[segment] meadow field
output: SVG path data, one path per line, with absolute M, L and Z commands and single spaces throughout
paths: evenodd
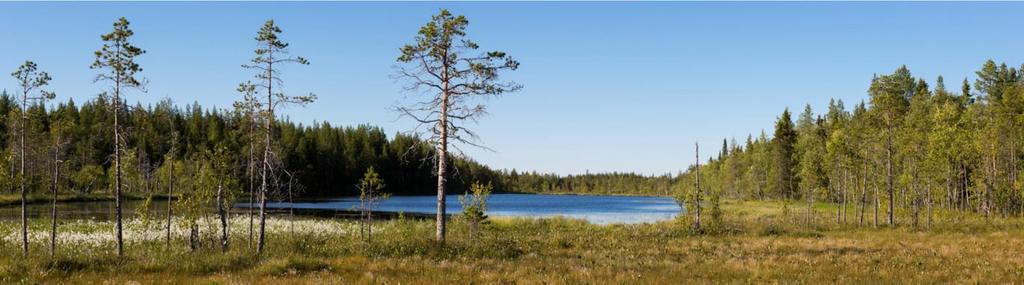
M 112 223 L 85 220 L 62 222 L 56 256 L 48 256 L 49 220 L 34 220 L 30 235 L 33 247 L 28 258 L 21 257 L 17 222 L 0 223 L 4 235 L 0 263 L 0 283 L 149 284 L 153 283 L 212 284 L 282 283 L 297 284 L 601 284 L 783 283 L 898 284 L 971 283 L 1002 284 L 1024 282 L 1024 225 L 1019 218 L 998 218 L 987 220 L 977 216 L 939 213 L 931 227 L 872 228 L 869 215 L 862 227 L 852 218 L 843 226 L 836 225 L 833 210 L 823 205 L 816 210 L 817 219 L 807 225 L 806 214 L 793 204 L 784 207 L 780 202 L 724 201 L 722 221 L 707 225 L 702 233 L 693 232 L 686 217 L 655 224 L 597 226 L 569 219 L 493 219 L 476 238 L 470 237 L 468 227 L 456 217 L 447 244 L 434 244 L 432 220 L 398 219 L 375 223 L 371 242 L 361 238 L 357 221 L 344 220 L 276 217 L 268 222 L 269 239 L 266 252 L 257 256 L 248 246 L 247 217 L 233 217 L 229 249 L 222 249 L 213 218 L 202 223 L 203 245 L 193 251 L 187 246 L 185 226 L 176 224 L 171 245 L 167 247 L 161 221 L 131 220 L 126 229 L 126 258 L 118 259 L 113 247 Z

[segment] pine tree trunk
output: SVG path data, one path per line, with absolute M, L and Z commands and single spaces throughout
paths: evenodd
M 168 181 L 167 204 L 167 219 L 165 228 L 166 232 L 166 239 L 165 244 L 169 247 L 171 243 L 171 229 L 172 223 L 173 207 L 172 203 L 174 198 L 173 199 L 174 176 L 174 160 L 169 158 L 165 163 L 168 163 Z M 175 141 L 172 141 L 172 151 L 175 149 L 173 145 Z
M 927 228 L 931 228 L 933 220 L 933 199 L 931 191 L 927 191 L 926 193 L 927 197 L 927 213 L 928 211 L 927 218 Z
M 262 181 L 260 189 L 260 216 L 259 235 L 257 243 L 257 254 L 262 253 L 265 245 L 266 235 L 265 231 L 266 227 L 266 211 L 268 184 L 268 176 L 272 174 L 270 173 L 271 153 L 271 148 L 274 116 L 273 93 L 272 89 L 273 83 L 273 52 L 268 54 L 269 61 L 267 71 L 268 78 L 267 83 L 267 112 L 265 120 L 264 149 L 262 164 L 262 173 L 261 177 Z
M 227 220 L 227 213 L 225 205 L 223 190 L 223 186 L 222 184 L 218 186 L 217 197 L 217 203 L 219 219 L 220 219 L 222 233 L 221 234 L 221 240 L 222 250 L 227 251 L 229 244 L 228 245 L 229 239 L 228 232 L 229 230 Z
M 848 209 L 847 211 L 849 196 L 849 180 L 850 180 L 848 168 L 844 168 L 843 173 L 843 183 L 842 187 L 843 205 L 842 204 L 843 209 L 842 220 L 844 224 L 848 223 Z
M 890 129 L 886 149 L 886 165 L 887 185 L 889 205 L 888 206 L 888 224 L 891 226 L 895 226 L 894 207 L 894 200 L 895 192 L 894 194 L 893 167 L 892 163 L 893 149 L 891 135 L 891 131 Z
M 54 166 L 53 173 L 52 196 L 51 221 L 50 248 L 50 256 L 51 258 L 55 255 L 57 228 L 57 204 L 58 194 L 59 162 L 58 158 L 59 152 L 59 144 L 54 147 L 54 161 L 53 159 Z
M 190 250 L 194 252 L 198 249 L 199 243 L 199 239 L 200 239 L 198 231 L 199 231 L 198 224 L 198 222 L 194 217 L 190 225 L 190 231 L 189 240 Z
M 696 162 L 694 170 L 695 180 L 694 201 L 693 206 L 694 204 L 695 218 L 693 226 L 695 231 L 700 231 L 701 225 L 701 220 L 700 222 L 701 214 L 701 198 L 700 177 L 700 173 L 699 144 L 695 144 L 695 153 Z
M 446 176 L 448 144 L 449 113 L 450 96 L 449 87 L 448 68 L 447 63 L 442 70 L 443 77 L 442 82 L 443 88 L 441 102 L 440 118 L 437 126 L 439 135 L 437 170 L 437 193 L 436 238 L 437 243 L 444 243 L 446 232 L 446 197 L 445 193 L 446 187 Z
M 866 208 L 867 206 L 866 185 L 862 183 L 859 187 L 861 191 L 860 196 L 858 200 L 858 226 L 864 226 Z
M 987 181 L 986 185 L 984 201 L 984 207 L 983 207 L 986 219 L 991 219 L 992 203 L 992 190 L 994 182 L 996 178 L 996 173 L 997 161 L 994 153 L 991 159 L 991 161 L 989 172 L 990 181 Z
M 251 135 L 255 133 L 255 128 L 256 122 L 254 116 L 250 123 L 249 154 L 248 174 L 247 172 L 249 194 L 248 207 L 249 226 L 248 227 L 248 247 L 251 249 L 253 245 L 254 229 L 254 210 L 255 206 L 254 202 L 255 192 L 254 183 L 255 169 L 255 160 L 254 151 L 255 145 L 253 142 L 256 137 Z
M 292 182 L 291 178 L 289 178 L 288 191 L 289 213 L 289 231 L 292 236 L 294 236 L 294 208 L 292 188 Z
M 374 199 L 378 199 L 373 195 L 377 195 L 371 190 L 370 200 L 370 204 L 367 210 L 367 241 L 374 241 L 374 227 L 373 229 L 374 221 Z
M 878 192 L 879 192 L 877 187 L 873 187 L 874 191 L 873 195 L 874 201 L 874 221 L 873 225 L 874 227 L 878 227 L 879 221 L 879 217 L 880 199 L 878 196 Z
M 806 225 L 811 226 L 813 226 L 813 206 L 813 201 L 814 193 L 813 189 L 812 189 L 808 191 L 807 199 L 808 203 L 807 205 L 806 220 Z
M 119 79 L 115 86 L 114 99 L 114 154 L 115 158 L 114 162 L 115 172 L 115 214 L 116 218 L 115 229 L 117 248 L 117 254 L 119 258 L 124 256 L 123 244 L 122 219 L 121 181 L 120 148 L 121 141 L 120 137 L 119 126 L 120 96 L 119 95 L 120 79 Z
M 20 155 L 20 178 L 19 180 L 21 192 L 21 222 L 22 244 L 22 250 L 23 256 L 27 257 L 29 251 L 27 223 L 27 190 L 25 180 L 27 180 L 26 173 L 26 169 L 25 134 L 27 130 L 27 102 L 27 90 L 22 99 L 21 124 L 19 132 L 20 145 L 19 149 Z

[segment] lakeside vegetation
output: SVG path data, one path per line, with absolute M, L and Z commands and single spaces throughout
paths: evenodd
M 3 283 L 26 282 L 94 283 L 98 282 L 187 283 L 307 283 L 330 282 L 363 283 L 419 283 L 425 280 L 445 280 L 462 283 L 764 283 L 780 282 L 831 283 L 1007 283 L 1024 278 L 1024 259 L 1017 253 L 1024 244 L 1024 226 L 1019 219 L 985 218 L 981 215 L 944 211 L 937 214 L 950 217 L 925 228 L 860 227 L 822 222 L 807 227 L 801 212 L 787 211 L 784 202 L 723 200 L 723 220 L 706 224 L 706 232 L 694 233 L 687 218 L 652 224 L 599 226 L 576 220 L 552 219 L 491 218 L 472 239 L 469 226 L 463 219 L 455 219 L 445 246 L 433 242 L 434 224 L 428 220 L 395 219 L 374 224 L 374 240 L 361 239 L 358 221 L 305 219 L 270 218 L 267 251 L 258 256 L 247 248 L 242 217 L 232 220 L 231 248 L 223 252 L 215 229 L 204 223 L 202 246 L 190 251 L 183 224 L 171 245 L 166 247 L 160 235 L 144 236 L 139 219 L 126 224 L 126 258 L 117 260 L 112 248 L 111 222 L 68 221 L 61 224 L 63 244 L 74 242 L 77 246 L 50 259 L 43 250 L 35 250 L 27 259 L 18 257 L 17 236 L 6 235 L 0 251 L 11 258 L 0 260 L 0 279 Z M 834 205 L 819 203 L 816 211 L 823 214 L 836 210 Z M 32 224 L 33 232 L 47 233 L 45 220 Z M 11 233 L 18 225 L 12 222 L 2 222 L 3 233 Z

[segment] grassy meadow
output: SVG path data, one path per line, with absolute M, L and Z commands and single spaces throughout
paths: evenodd
M 867 283 L 911 284 L 956 283 L 1018 283 L 1024 281 L 1024 225 L 1019 217 L 985 220 L 977 216 L 939 213 L 931 227 L 872 228 L 869 213 L 864 226 L 856 226 L 857 221 L 852 214 L 847 225 L 836 226 L 834 209 L 824 205 L 815 208 L 817 217 L 809 226 L 801 204 L 725 201 L 721 222 L 706 221 L 705 232 L 693 233 L 686 218 L 654 224 L 596 226 L 577 220 L 494 218 L 477 238 L 469 238 L 468 226 L 455 218 L 447 244 L 434 245 L 432 220 L 397 219 L 376 223 L 371 242 L 361 240 L 358 225 L 352 221 L 277 217 L 268 222 L 269 237 L 267 251 L 257 257 L 248 247 L 248 217 L 233 217 L 230 249 L 221 249 L 213 217 L 202 222 L 203 245 L 194 251 L 188 248 L 183 224 L 176 224 L 171 247 L 166 246 L 162 222 L 133 220 L 126 226 L 127 257 L 118 260 L 113 249 L 112 222 L 82 221 L 61 222 L 58 254 L 51 258 L 47 251 L 49 220 L 35 220 L 31 229 L 32 250 L 28 259 L 21 257 L 17 221 L 2 221 L 0 283 L 67 283 L 100 284 L 150 283 L 209 284 L 281 283 L 296 284 L 421 284 L 567 284 L 818 283 L 862 284 Z

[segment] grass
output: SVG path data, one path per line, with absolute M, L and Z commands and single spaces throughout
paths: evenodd
M 311 219 L 296 220 L 293 228 L 287 220 L 275 219 L 270 222 L 267 251 L 257 256 L 247 247 L 247 219 L 240 217 L 233 219 L 232 248 L 224 253 L 209 237 L 204 241 L 204 248 L 192 253 L 184 243 L 184 231 L 176 231 L 173 246 L 165 247 L 161 234 L 146 236 L 146 226 L 138 222 L 129 224 L 126 259 L 115 258 L 111 244 L 104 239 L 92 244 L 82 240 L 101 239 L 111 232 L 110 223 L 81 221 L 64 223 L 60 229 L 66 233 L 82 233 L 73 244 L 60 244 L 61 253 L 51 259 L 45 251 L 45 236 L 38 236 L 28 260 L 19 256 L 15 222 L 0 223 L 0 233 L 6 234 L 0 249 L 0 283 L 121 283 L 240 284 L 252 283 L 341 284 L 396 283 L 494 284 L 517 283 L 531 284 L 772 283 L 1000 283 L 1015 283 L 1024 280 L 1024 226 L 1019 218 L 985 220 L 977 216 L 942 213 L 931 228 L 917 227 L 878 228 L 857 226 L 854 218 L 849 225 L 834 225 L 834 208 L 817 205 L 819 218 L 810 225 L 805 224 L 801 204 L 791 204 L 788 214 L 779 202 L 763 201 L 742 202 L 725 200 L 723 222 L 707 222 L 704 233 L 693 233 L 686 218 L 654 224 L 598 226 L 575 220 L 502 218 L 492 219 L 478 239 L 469 239 L 467 226 L 453 218 L 448 241 L 444 246 L 433 243 L 433 222 L 422 220 L 391 220 L 376 224 L 373 243 L 360 240 L 357 226 L 350 221 Z M 46 220 L 40 220 L 31 230 L 46 232 Z M 213 228 L 202 227 L 205 233 L 212 233 Z

